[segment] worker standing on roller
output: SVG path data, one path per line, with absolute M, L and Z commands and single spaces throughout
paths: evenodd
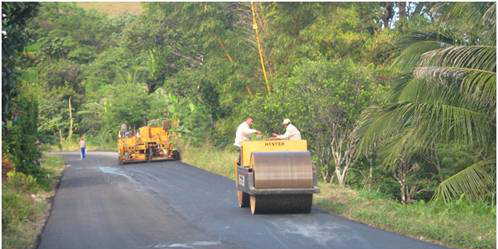
M 252 117 L 247 117 L 246 120 L 239 125 L 236 131 L 236 136 L 234 145 L 239 153 L 238 162 L 239 165 L 240 163 L 240 151 L 241 143 L 244 141 L 249 140 L 251 135 L 255 133 L 259 135 L 263 134 L 258 130 L 254 129 L 251 128 L 254 122 Z
M 286 132 L 282 135 L 279 135 L 275 133 L 272 134 L 272 137 L 274 137 L 278 139 L 289 140 L 301 140 L 301 135 L 298 129 L 293 125 L 291 123 L 290 119 L 286 118 L 287 119 L 284 119 L 282 125 L 286 128 Z

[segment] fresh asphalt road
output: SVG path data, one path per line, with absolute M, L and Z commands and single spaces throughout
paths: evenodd
M 380 230 L 327 213 L 314 207 L 310 214 L 274 215 L 259 215 L 253 216 L 247 208 L 237 208 L 234 182 L 228 179 L 179 162 L 170 161 L 118 166 L 116 158 L 118 154 L 111 152 L 89 152 L 86 160 L 80 160 L 78 153 L 63 153 L 66 165 L 50 216 L 42 233 L 38 249 L 115 249 L 180 248 L 210 249 L 215 248 L 294 249 L 315 248 L 360 249 L 405 249 L 416 248 L 433 249 L 441 247 Z

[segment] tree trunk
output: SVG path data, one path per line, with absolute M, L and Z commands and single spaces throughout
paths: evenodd
M 257 7 L 256 15 L 257 19 L 261 25 L 261 31 L 263 38 L 266 38 L 266 34 L 269 34 L 268 30 L 268 26 L 266 21 L 265 20 L 263 11 L 263 7 L 260 1 L 258 4 L 259 6 L 259 10 Z M 267 70 L 267 71 L 269 78 L 272 78 L 272 68 L 271 59 L 270 57 L 271 53 L 266 53 L 267 50 L 263 48 L 264 53 L 265 51 L 265 55 L 266 61 L 265 59 Z
M 407 18 L 406 17 L 406 2 L 398 2 L 397 5 L 398 5 L 399 13 L 399 20 L 400 30 L 403 31 L 404 29 L 405 23 Z
M 421 14 L 422 8 L 423 8 L 425 3 L 419 2 L 418 2 L 414 11 L 411 15 L 412 16 L 417 16 Z
M 344 127 L 340 127 L 336 124 L 332 124 L 332 140 L 330 144 L 333 158 L 335 162 L 335 174 L 338 180 L 339 185 L 345 186 L 346 181 L 346 177 L 350 167 L 353 161 L 354 152 L 356 145 L 356 141 L 355 130 L 349 132 L 343 131 L 339 131 L 340 128 L 345 129 Z
M 63 151 L 63 141 L 62 130 L 60 129 L 58 129 L 59 134 L 59 138 L 60 150 Z
M 406 18 L 406 2 L 400 2 L 396 3 L 398 4 L 400 20 L 405 20 Z
M 372 164 L 370 159 L 369 162 L 369 170 L 368 183 L 367 185 L 368 189 L 371 189 L 372 185 L 373 177 L 373 169 Z
M 67 140 L 71 141 L 71 139 L 73 132 L 73 122 L 74 122 L 72 114 L 72 105 L 71 101 L 72 97 L 71 95 L 69 98 L 68 104 L 69 114 L 69 127 L 68 136 Z
M 324 179 L 326 183 L 330 183 L 332 179 L 332 175 L 328 169 L 326 173 L 326 174 L 324 178 Z
M 256 40 L 259 57 L 264 80 L 267 93 L 269 96 L 271 93 L 271 88 L 270 84 L 268 80 L 265 63 L 263 50 L 262 45 L 260 41 L 258 29 L 258 26 L 256 18 L 256 7 L 254 3 L 255 2 L 251 2 L 252 20 L 252 27 L 254 31 Z
M 389 28 L 389 24 L 394 14 L 393 7 L 393 3 L 391 2 L 386 2 L 385 4 L 384 2 L 385 11 L 383 16 L 382 17 L 383 22 L 384 24 L 384 28 Z
M 337 166 L 335 171 L 336 175 L 336 176 L 338 180 L 339 185 L 341 186 L 345 186 L 345 171 L 341 172 L 341 171 Z
M 228 61 L 233 64 L 234 62 L 234 60 L 232 56 L 230 55 L 223 42 L 221 39 L 217 39 L 218 43 L 223 50 L 225 55 L 225 59 L 226 57 Z M 248 85 L 245 85 L 246 90 L 251 97 L 254 97 L 254 95 Z
M 406 204 L 407 202 L 407 194 L 406 178 L 404 172 L 401 172 L 403 171 L 402 168 L 400 173 L 399 171 L 399 175 L 397 177 L 398 181 L 400 185 L 400 190 L 401 202 L 402 204 Z
M 401 199 L 402 204 L 406 204 L 407 203 L 406 192 L 406 187 L 404 181 L 400 181 L 400 185 Z
M 218 41 L 218 43 L 223 50 L 226 58 L 227 58 L 227 61 L 228 59 L 230 63 L 234 63 L 234 60 L 233 59 L 228 52 L 224 44 L 221 39 L 216 40 Z

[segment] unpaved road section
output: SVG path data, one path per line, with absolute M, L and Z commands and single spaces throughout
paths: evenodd
M 86 160 L 80 160 L 78 153 L 63 153 L 66 165 L 59 188 L 55 197 L 53 209 L 42 234 L 38 249 L 136 249 L 159 248 L 184 248 L 207 249 L 216 248 L 281 249 L 327 248 L 342 249 L 413 249 L 436 249 L 441 247 L 380 230 L 333 215 L 314 208 L 310 214 L 274 215 L 251 215 L 249 210 L 238 208 L 236 203 L 234 182 L 222 176 L 216 175 L 182 163 L 172 161 L 118 166 L 116 158 L 118 154 L 110 152 L 89 152 Z

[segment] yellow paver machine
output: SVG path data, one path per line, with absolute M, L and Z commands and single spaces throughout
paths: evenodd
M 180 160 L 180 153 L 174 149 L 173 145 L 170 140 L 170 133 L 164 128 L 160 126 L 145 126 L 140 128 L 136 134 L 131 134 L 128 132 L 123 132 L 118 139 L 118 160 L 120 164 L 139 162 L 169 160 Z
M 318 193 L 319 189 L 317 185 L 317 180 L 316 171 L 312 165 L 310 152 L 307 149 L 307 140 L 270 140 L 268 141 L 243 141 L 241 148 L 241 161 L 239 166 L 236 161 L 235 167 L 238 207 L 246 207 L 250 206 L 251 214 L 274 213 L 309 213 L 311 209 L 313 193 Z

